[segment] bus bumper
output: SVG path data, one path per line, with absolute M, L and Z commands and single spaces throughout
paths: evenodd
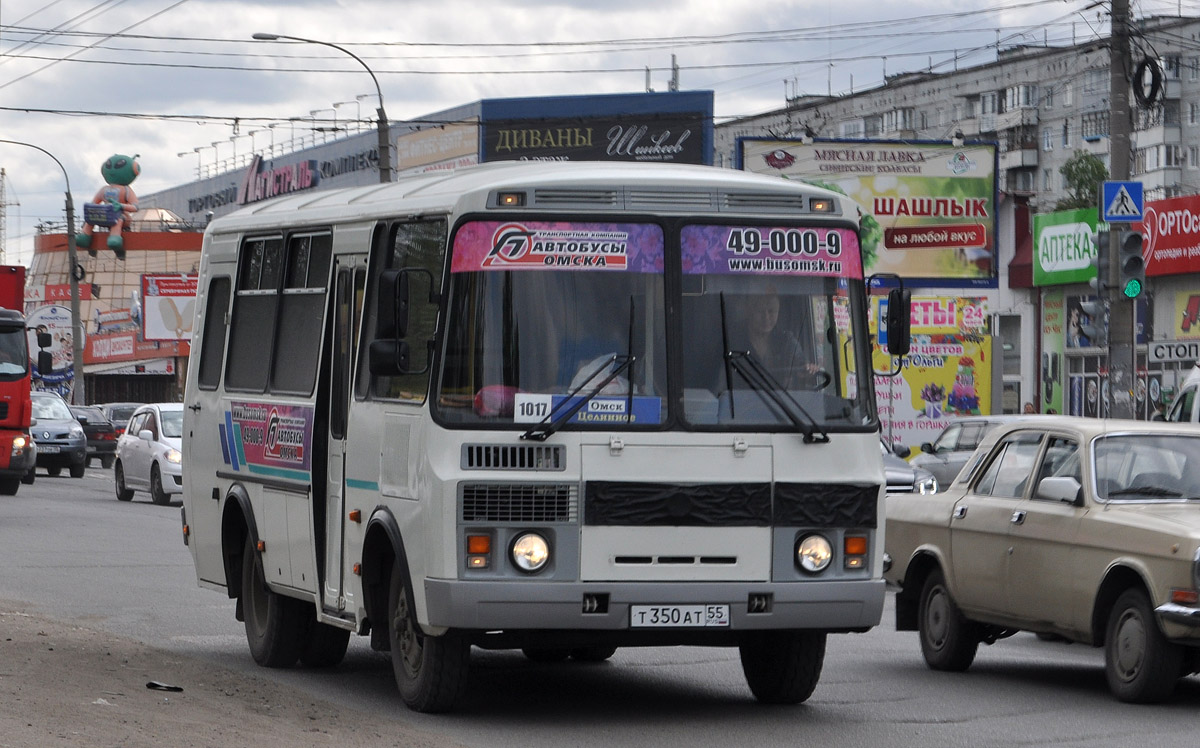
M 522 629 L 591 630 L 623 631 L 631 629 L 631 605 L 729 605 L 729 630 L 789 630 L 862 631 L 880 624 L 885 594 L 885 582 L 881 579 L 845 581 L 809 581 L 785 583 L 706 582 L 664 584 L 639 582 L 589 583 L 472 581 L 429 579 L 424 582 L 429 626 L 479 630 Z

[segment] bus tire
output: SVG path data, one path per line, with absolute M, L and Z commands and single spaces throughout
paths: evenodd
M 313 615 L 300 601 L 271 591 L 266 585 L 261 557 L 251 536 L 247 535 L 242 558 L 242 607 L 247 641 L 255 662 L 266 667 L 283 668 L 292 666 L 297 660 L 305 643 L 305 615 Z
M 390 651 L 394 674 L 402 699 L 411 710 L 424 713 L 446 712 L 453 708 L 465 692 L 469 667 L 470 646 L 460 634 L 450 631 L 440 636 L 430 636 L 423 633 L 418 625 L 410 586 L 404 571 L 397 565 L 392 572 L 389 586 L 388 609 L 388 631 Z
M 304 646 L 299 657 L 301 663 L 307 667 L 316 668 L 327 668 L 336 666 L 343 660 L 348 647 L 350 631 L 316 621 L 315 617 L 305 639 Z
M 745 679 L 758 702 L 766 704 L 798 704 L 808 699 L 814 691 L 821 674 L 826 646 L 826 634 L 822 631 L 763 631 L 747 634 L 738 647 Z
M 21 478 L 18 476 L 0 478 L 0 495 L 11 496 L 16 495 L 21 484 Z

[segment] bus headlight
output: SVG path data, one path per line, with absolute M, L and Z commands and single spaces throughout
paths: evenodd
M 806 535 L 796 545 L 796 561 L 800 568 L 811 573 L 819 573 L 828 567 L 832 559 L 832 549 L 828 540 L 821 535 Z
M 532 532 L 526 532 L 517 537 L 512 546 L 511 555 L 514 564 L 523 571 L 531 573 L 539 571 L 548 563 L 550 552 L 547 541 L 539 534 Z

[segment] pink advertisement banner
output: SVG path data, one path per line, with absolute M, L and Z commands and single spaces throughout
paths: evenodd
M 224 462 L 237 472 L 243 470 L 280 477 L 303 478 L 311 471 L 312 458 L 311 451 L 315 409 L 309 406 L 243 401 L 232 401 L 225 413 L 219 431 Z
M 862 268 L 858 238 L 854 232 L 846 229 L 699 225 L 687 225 L 681 233 L 683 274 L 742 274 L 819 276 L 861 278 Z
M 628 224 L 522 221 L 477 221 L 464 224 L 456 232 L 453 244 L 452 273 L 506 270 L 616 271 L 655 273 L 663 271 L 664 241 L 662 229 L 656 224 Z

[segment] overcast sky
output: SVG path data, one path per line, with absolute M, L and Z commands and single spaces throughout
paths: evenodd
M 53 153 L 66 167 L 78 214 L 102 182 L 99 167 L 110 154 L 138 154 L 142 172 L 132 188 L 143 195 L 192 181 L 199 166 L 259 148 L 310 120 L 329 126 L 372 117 L 377 103 L 371 77 L 347 55 L 320 45 L 251 41 L 253 32 L 270 32 L 335 42 L 360 56 L 378 77 L 390 120 L 403 120 L 486 98 L 645 91 L 647 66 L 652 89 L 667 91 L 674 54 L 682 90 L 714 90 L 717 122 L 780 108 L 788 95 L 838 93 L 879 86 L 884 75 L 917 70 L 950 71 L 995 60 L 997 44 L 1072 44 L 1107 34 L 1106 4 L 1065 0 L 868 0 L 733 2 L 726 0 L 508 0 L 504 2 L 465 0 L 3 0 L 0 4 L 0 138 L 35 144 Z M 0 143 L 0 166 L 6 170 L 7 225 L 3 236 L 8 264 L 29 264 L 36 225 L 64 221 L 64 179 L 55 162 L 33 149 Z M 1200 0 L 1144 0 L 1132 3 L 1135 15 L 1200 15 Z

